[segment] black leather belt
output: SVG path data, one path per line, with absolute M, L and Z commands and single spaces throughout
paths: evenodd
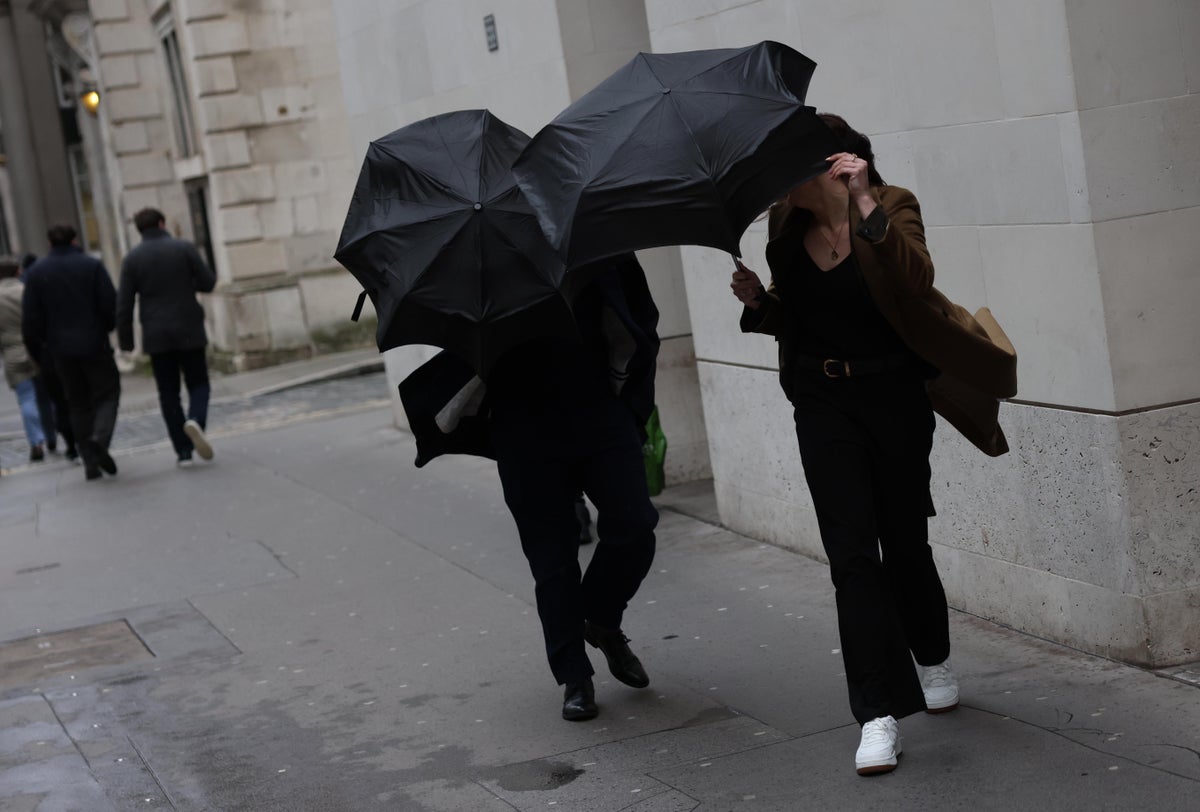
M 912 356 L 905 354 L 899 354 L 874 358 L 852 360 L 827 358 L 797 354 L 792 357 L 796 368 L 822 373 L 829 378 L 846 378 L 868 376 L 916 368 Z

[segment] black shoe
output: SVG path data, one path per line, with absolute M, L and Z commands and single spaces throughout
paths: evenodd
M 69 462 L 74 463 L 78 463 L 80 458 L 78 452 L 75 447 L 71 446 L 64 451 L 64 458 Z
M 85 466 L 85 479 L 89 481 L 93 480 L 100 479 L 102 475 L 101 471 L 98 467 L 92 466 Z
M 601 651 L 606 657 L 611 674 L 624 684 L 637 688 L 643 688 L 649 686 L 649 679 L 638 657 L 632 653 L 628 645 L 629 640 L 620 629 L 606 629 L 585 621 L 584 637 L 587 642 Z
M 563 719 L 570 721 L 581 721 L 593 719 L 598 715 L 598 708 L 594 699 L 594 686 L 590 677 L 580 682 L 567 684 L 565 688 L 562 715 Z
M 118 471 L 116 464 L 107 449 L 96 447 L 96 454 L 97 464 L 102 471 L 110 475 L 116 475 Z
M 38 444 L 30 447 L 30 462 L 42 462 L 45 458 L 45 450 L 43 444 Z

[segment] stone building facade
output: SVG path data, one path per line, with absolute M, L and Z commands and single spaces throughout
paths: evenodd
M 86 78 L 101 94 L 97 114 L 101 153 L 91 169 L 109 191 L 104 203 L 119 231 L 106 258 L 114 269 L 124 251 L 139 240 L 130 219 L 137 210 L 150 205 L 164 211 L 169 231 L 195 241 L 218 274 L 218 289 L 206 299 L 209 336 L 220 367 L 245 369 L 309 355 L 322 347 L 371 341 L 371 318 L 356 326 L 347 321 L 359 287 L 331 258 L 358 164 L 351 155 L 336 54 L 326 46 L 333 21 L 330 0 L 91 0 L 80 13 L 63 15 L 56 22 L 83 58 Z
M 1000 411 L 1013 451 L 1000 459 L 985 458 L 941 425 L 935 447 L 933 544 L 954 606 L 1046 637 L 1129 662 L 1158 666 L 1200 659 L 1200 324 L 1200 244 L 1200 5 L 1186 2 L 923 0 L 902 4 L 800 0 L 619 0 L 418 1 L 394 5 L 334 0 L 338 46 L 356 152 L 368 138 L 425 115 L 481 105 L 531 133 L 637 50 L 672 51 L 745 45 L 768 38 L 791 44 L 819 62 L 808 101 L 843 115 L 873 138 L 882 175 L 920 196 L 941 290 L 968 307 L 989 306 L 1010 333 L 1020 353 L 1020 394 Z M 689 377 L 694 357 L 700 391 L 667 383 L 666 399 L 686 401 L 703 428 L 693 441 L 687 417 L 664 422 L 710 462 L 722 521 L 734 529 L 822 558 L 817 526 L 792 436 L 792 414 L 777 384 L 775 347 L 769 339 L 739 334 L 726 256 L 706 248 L 660 251 L 647 262 L 668 334 L 678 334 Z M 764 270 L 765 231 L 759 224 L 742 241 L 748 265 Z M 499 47 L 488 51 L 484 15 L 492 15 Z M 397 378 L 414 360 L 397 355 L 390 362 Z

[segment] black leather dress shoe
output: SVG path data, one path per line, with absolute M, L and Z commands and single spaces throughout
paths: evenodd
M 107 450 L 102 448 L 97 447 L 96 452 L 97 464 L 103 472 L 112 475 L 116 475 L 118 470 L 115 462 Z
M 649 679 L 638 657 L 632 653 L 628 645 L 628 639 L 620 629 L 605 629 L 586 621 L 584 635 L 587 642 L 601 651 L 606 657 L 611 674 L 624 684 L 637 688 L 643 688 L 649 686 Z
M 581 721 L 593 719 L 598 715 L 598 708 L 594 699 L 594 687 L 591 678 L 587 678 L 581 682 L 569 683 L 565 686 L 562 714 L 563 719 L 571 721 Z

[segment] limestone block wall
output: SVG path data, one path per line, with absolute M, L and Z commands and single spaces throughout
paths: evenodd
M 166 215 L 168 230 L 191 239 L 192 232 L 186 201 L 175 177 L 173 163 L 173 138 L 169 116 L 169 94 L 165 69 L 150 17 L 154 9 L 143 0 L 92 0 L 89 4 L 93 23 L 93 40 L 97 54 L 102 105 L 101 111 L 108 134 L 108 144 L 115 160 L 109 162 L 110 183 L 117 191 L 117 220 L 124 230 L 126 244 L 135 246 L 140 239 L 132 222 L 132 214 L 144 207 L 156 207 Z M 116 274 L 120 257 L 110 258 Z
M 1200 198 L 1200 62 L 1196 48 L 1200 7 L 1166 0 L 1153 3 L 918 0 L 907 4 L 646 0 L 654 51 L 741 46 L 769 37 L 792 45 L 819 62 L 807 99 L 871 134 L 883 178 L 914 190 L 921 202 L 941 290 L 968 307 L 990 306 L 1015 341 L 1020 355 L 1020 394 L 1000 414 L 1014 450 L 995 461 L 978 454 L 942 423 L 935 446 L 933 542 L 953 605 L 1032 632 L 1129 661 L 1155 665 L 1196 660 L 1200 649 L 1200 522 L 1195 483 L 1200 480 L 1200 360 L 1195 307 L 1200 301 L 1197 235 Z M 790 410 L 777 386 L 774 342 L 739 334 L 724 258 L 704 249 L 686 249 L 683 260 L 719 507 L 729 526 L 822 557 L 816 524 L 792 434 Z M 763 270 L 765 236 L 756 225 L 745 240 L 748 264 Z
M 329 0 L 298 0 L 284 4 L 261 2 L 236 3 L 219 0 L 178 0 L 186 31 L 214 215 L 213 229 L 222 254 L 222 284 L 227 304 L 240 300 L 221 320 L 226 344 L 248 360 L 256 354 L 306 353 L 314 331 L 345 327 L 358 290 L 331 258 L 353 183 L 351 151 L 337 58 L 327 45 L 334 18 Z
M 571 101 L 650 44 L 642 0 L 508 0 L 487 5 L 467 0 L 427 0 L 398 4 L 380 4 L 334 0 L 337 43 L 354 154 L 361 157 L 369 141 L 421 118 L 458 109 L 486 108 L 531 136 Z M 669 443 L 667 476 L 672 482 L 708 476 L 708 453 L 697 371 L 677 249 L 657 249 L 640 255 L 662 316 L 659 331 L 664 340 L 660 358 L 658 396 L 661 415 Z M 394 385 L 433 353 L 432 348 L 410 347 L 389 351 L 386 360 L 398 426 L 406 423 L 395 396 Z M 490 13 L 495 21 L 498 49 L 489 52 L 483 20 Z
M 117 160 L 122 213 L 131 245 L 139 241 L 129 217 L 145 205 L 163 209 L 172 232 L 194 238 L 184 185 L 197 182 L 206 184 L 208 225 L 218 274 L 218 289 L 207 301 L 210 338 L 228 366 L 241 369 L 311 353 L 316 331 L 336 331 L 346 325 L 358 290 L 331 259 L 352 184 L 350 149 L 337 58 L 326 45 L 333 20 L 328 0 L 298 0 L 286 4 L 221 0 L 91 0 L 112 147 Z M 175 133 L 175 104 L 159 32 L 169 21 L 178 38 L 192 119 L 195 155 L 181 155 Z

